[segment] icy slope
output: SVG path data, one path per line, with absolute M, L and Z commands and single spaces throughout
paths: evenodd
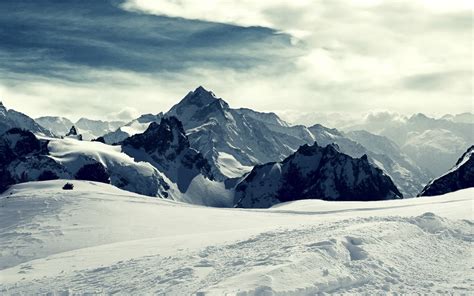
M 169 181 L 156 169 L 150 164 L 143 162 L 136 162 L 130 157 L 121 151 L 121 147 L 112 146 L 97 142 L 78 141 L 74 139 L 67 138 L 63 139 L 50 139 L 48 146 L 50 157 L 65 167 L 73 176 L 77 175 L 78 171 L 86 165 L 93 163 L 100 163 L 105 167 L 110 177 L 111 184 L 126 190 L 150 196 L 154 196 L 166 198 L 175 198 L 174 191 Z
M 75 181 L 75 190 L 65 192 L 60 189 L 65 181 L 19 184 L 0 197 L 0 294 L 75 293 L 100 293 L 188 295 L 273 295 L 311 295 L 323 292 L 347 294 L 385 294 L 390 293 L 431 294 L 466 294 L 473 289 L 474 278 L 472 268 L 472 206 L 474 190 L 469 189 L 438 197 L 363 203 L 357 202 L 330 202 L 310 200 L 284 204 L 269 210 L 247 210 L 204 208 L 144 197 L 103 184 Z

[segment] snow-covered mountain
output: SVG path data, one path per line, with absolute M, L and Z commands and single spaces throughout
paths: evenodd
M 71 174 L 63 167 L 52 159 L 48 157 L 48 153 L 47 142 L 38 140 L 35 135 L 31 132 L 17 128 L 13 128 L 0 135 L 0 192 L 6 190 L 10 185 L 22 182 L 44 180 L 48 180 L 62 178 L 70 178 Z
M 362 131 L 343 133 L 335 129 L 328 128 L 318 124 L 310 126 L 309 130 L 313 133 L 317 143 L 323 146 L 328 145 L 333 143 L 337 144 L 341 152 L 355 158 L 359 158 L 367 154 L 370 163 L 377 166 L 390 176 L 403 195 L 407 197 L 413 197 L 417 195 L 426 182 L 430 179 L 430 175 L 425 171 L 417 166 L 409 157 L 403 154 L 395 143 L 384 137 Z
M 431 176 L 438 176 L 448 170 L 451 166 L 464 151 L 468 147 L 474 143 L 474 123 L 461 120 L 455 120 L 443 118 L 439 119 L 429 117 L 421 113 L 408 117 L 385 112 L 385 113 L 374 114 L 367 116 L 364 122 L 347 128 L 347 130 L 364 130 L 381 135 L 385 136 L 398 144 L 402 151 L 415 161 L 418 166 L 430 172 Z
M 252 171 L 244 180 L 237 185 L 235 199 L 237 206 L 247 208 L 263 208 L 270 207 L 278 203 L 302 199 L 315 199 L 347 201 L 362 200 L 380 200 L 402 198 L 401 194 L 390 178 L 379 169 L 370 164 L 365 155 L 358 159 L 349 156 L 340 152 L 338 146 L 333 144 L 322 147 L 315 144 L 311 146 L 306 145 L 302 146 L 293 154 L 281 162 L 275 162 L 257 166 Z
M 66 135 L 70 129 L 74 124 L 74 123 L 67 118 L 63 117 L 53 116 L 44 116 L 35 119 L 36 122 L 53 133 L 58 137 Z
M 402 150 L 414 160 L 419 165 L 426 168 L 433 176 L 437 176 L 448 170 L 457 159 L 465 150 L 465 148 L 474 143 L 474 136 L 471 136 L 459 134 L 448 129 L 429 129 L 419 132 L 413 132 L 409 133 L 406 142 L 402 145 Z M 474 125 L 472 125 L 471 134 L 474 134 Z
M 193 148 L 191 148 L 187 137 L 180 121 L 174 117 L 162 118 L 161 123 L 152 122 L 144 133 L 132 136 L 123 141 L 122 146 L 122 150 L 127 154 L 131 156 L 138 162 L 146 162 L 151 164 L 166 176 L 172 183 L 176 185 L 182 195 L 178 200 L 194 203 L 217 206 L 232 206 L 232 191 L 225 189 L 224 183 L 215 181 L 209 164 L 202 154 Z
M 182 192 L 186 191 L 192 179 L 198 175 L 201 174 L 211 180 L 213 179 L 208 162 L 197 150 L 191 148 L 180 121 L 173 116 L 168 118 L 163 118 L 159 124 L 152 122 L 144 133 L 135 135 L 123 141 L 122 148 L 126 153 L 132 156 L 138 161 L 148 161 L 163 172 L 175 183 Z
M 51 131 L 45 128 L 40 125 L 33 119 L 24 114 L 11 109 L 8 110 L 3 104 L 4 103 L 0 102 L 0 134 L 2 134 L 10 129 L 15 128 L 19 128 L 31 131 L 33 133 L 47 136 L 51 136 L 53 135 Z
M 105 143 L 110 144 L 118 144 L 127 138 L 134 135 L 144 132 L 152 122 L 160 123 L 162 116 L 163 118 L 163 113 L 155 114 L 145 114 L 134 120 L 126 124 L 111 132 L 104 134 L 99 140 Z
M 420 196 L 431 196 L 444 194 L 466 188 L 474 187 L 474 146 L 471 146 L 458 160 L 453 168 L 443 175 L 433 180 L 424 188 L 420 194 Z
M 191 91 L 164 116 L 175 116 L 182 122 L 188 136 L 191 146 L 201 152 L 211 165 L 212 172 L 218 181 L 228 178 L 239 177 L 250 170 L 254 165 L 283 159 L 294 151 L 307 141 L 291 134 L 290 130 L 286 133 L 276 132 L 270 129 L 267 125 L 269 118 L 261 114 L 264 118 L 256 118 L 255 113 L 244 109 L 233 109 L 224 101 L 202 87 L 198 87 L 195 91 Z M 310 138 L 312 135 L 307 133 Z
M 117 130 L 117 129 L 125 124 L 125 122 L 119 121 L 110 121 L 94 120 L 86 118 L 81 118 L 75 123 L 64 117 L 50 116 L 46 116 L 35 119 L 39 124 L 45 128 L 51 131 L 58 137 L 64 136 L 69 132 L 71 127 L 74 126 L 78 130 L 76 131 L 82 135 L 84 140 L 90 140 L 95 139 L 106 134 Z
M 343 149 L 340 150 L 344 152 L 354 157 L 360 157 L 361 153 L 367 154 L 371 163 L 376 164 L 379 168 L 383 169 L 385 173 L 389 175 L 405 197 L 414 197 L 432 176 L 427 170 L 418 166 L 415 161 L 405 154 L 397 144 L 386 137 L 370 133 L 366 131 L 351 131 L 343 134 L 347 137 L 353 140 L 364 147 L 366 151 L 361 151 L 352 153 L 350 148 L 346 151 Z M 341 142 L 340 146 L 345 147 Z M 337 139 L 335 142 L 338 143 Z
M 201 87 L 189 93 L 184 99 L 172 108 L 165 116 L 176 116 L 182 121 L 190 140 L 191 146 L 200 151 L 210 163 L 213 173 L 218 180 L 240 177 L 255 165 L 276 161 L 280 161 L 298 149 L 301 145 L 308 144 L 312 145 L 316 141 L 323 146 L 333 143 L 337 143 L 342 152 L 356 158 L 360 157 L 366 153 L 369 157 L 369 161 L 384 170 L 393 180 L 405 196 L 416 196 L 428 180 L 432 177 L 399 151 L 391 153 L 380 153 L 380 149 L 373 151 L 346 136 L 337 130 L 328 128 L 318 124 L 308 128 L 302 125 L 292 126 L 281 119 L 274 113 L 264 113 L 245 108 L 233 109 L 223 100 L 217 97 L 211 92 Z
M 125 123 L 121 121 L 110 121 L 94 120 L 85 118 L 81 118 L 74 124 L 78 128 L 78 132 L 83 135 L 84 140 L 90 140 L 95 139 L 103 135 L 116 130 L 120 127 L 124 125 Z
M 50 157 L 62 165 L 76 178 L 82 168 L 88 165 L 99 164 L 103 166 L 110 177 L 110 183 L 119 188 L 144 195 L 158 197 L 174 199 L 175 195 L 171 189 L 171 182 L 160 172 L 149 163 L 141 162 L 136 162 L 129 156 L 122 152 L 120 147 L 116 147 L 97 142 L 79 141 L 74 139 L 66 138 L 64 139 L 51 139 L 48 145 L 49 153 Z
M 22 182 L 48 180 L 61 178 L 66 179 L 76 179 L 96 181 L 109 183 L 120 188 L 145 195 L 167 198 L 175 198 L 173 193 L 164 177 L 158 170 L 148 163 L 137 163 L 130 157 L 120 151 L 120 147 L 115 147 L 95 142 L 80 141 L 69 137 L 64 139 L 50 138 L 39 139 L 31 132 L 15 128 L 0 136 L 0 191 L 4 190 L 10 185 Z

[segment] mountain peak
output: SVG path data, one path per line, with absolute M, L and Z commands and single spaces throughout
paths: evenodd
M 419 113 L 415 114 L 410 117 L 410 121 L 423 120 L 429 119 L 429 117 L 422 113 Z
M 176 116 L 185 123 L 194 115 L 196 111 L 203 109 L 205 107 L 217 102 L 222 99 L 217 98 L 213 92 L 206 90 L 204 87 L 200 86 L 193 91 L 190 91 L 180 102 L 172 107 L 167 114 L 169 116 Z
M 5 105 L 4 105 L 2 101 L 0 101 L 0 110 L 5 110 L 6 112 L 7 109 Z
M 204 87 L 200 86 L 195 89 L 195 90 L 190 92 L 185 98 L 185 100 L 193 103 L 199 106 L 203 106 L 213 102 L 217 98 L 213 92 L 211 91 L 206 90 Z

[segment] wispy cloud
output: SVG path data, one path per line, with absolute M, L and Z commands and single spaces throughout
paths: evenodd
M 43 0 L 1 2 L 0 9 L 11 12 L 0 19 L 0 95 L 11 106 L 37 115 L 46 113 L 83 112 L 87 115 L 106 118 L 109 112 L 116 113 L 128 106 L 143 112 L 165 111 L 189 90 L 201 84 L 211 89 L 235 106 L 244 106 L 264 110 L 286 109 L 321 112 L 364 112 L 374 109 L 388 109 L 403 113 L 426 112 L 461 112 L 472 110 L 472 1 L 402 0 L 313 1 L 307 0 L 283 1 L 218 1 L 164 0 L 92 1 L 62 2 Z

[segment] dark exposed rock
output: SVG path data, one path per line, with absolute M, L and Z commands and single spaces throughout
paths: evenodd
M 474 146 L 471 146 L 461 157 L 456 163 L 454 167 L 448 172 L 442 176 L 435 179 L 430 182 L 423 190 L 418 196 L 429 196 L 440 195 L 466 188 L 474 187 Z
M 98 182 L 110 184 L 110 176 L 105 168 L 101 163 L 97 162 L 91 164 L 87 164 L 80 168 L 78 172 L 76 173 L 75 178 L 78 180 L 85 180 Z
M 185 192 L 193 178 L 200 174 L 212 180 L 213 178 L 209 164 L 202 154 L 190 147 L 190 145 L 181 123 L 177 118 L 173 117 L 163 118 L 159 124 L 153 121 L 144 133 L 135 135 L 123 141 L 122 145 L 123 151 L 140 161 L 148 161 L 160 170 L 170 179 L 177 184 L 180 191 Z M 143 150 L 147 155 L 138 152 Z
M 315 144 L 311 146 L 307 145 L 301 146 L 296 152 L 281 162 L 273 163 L 257 166 L 252 171 L 236 188 L 236 202 L 238 207 L 269 207 L 276 203 L 304 199 L 315 199 L 353 201 L 365 201 L 401 198 L 401 194 L 390 178 L 379 169 L 370 164 L 366 155 L 358 159 L 339 152 L 337 145 L 329 145 L 322 147 Z
M 38 181 L 41 181 L 56 180 L 60 178 L 53 172 L 49 170 L 46 170 L 41 173 L 42 174 L 38 177 Z
M 73 138 L 80 140 L 84 139 L 83 138 L 82 135 L 78 134 L 77 130 L 75 126 L 72 126 L 68 133 L 64 136 L 66 137 Z

